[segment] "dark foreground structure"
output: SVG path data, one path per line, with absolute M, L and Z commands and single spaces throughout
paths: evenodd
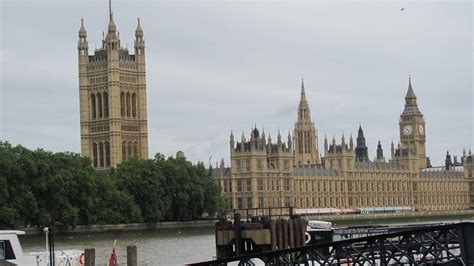
M 276 250 L 217 260 L 197 263 L 190 265 L 226 265 L 231 262 L 237 262 L 241 265 L 259 265 L 263 263 L 267 265 L 421 265 L 474 265 L 474 223 L 460 223 L 444 225 L 428 226 L 422 228 L 402 230 L 398 232 L 339 241 L 322 243 L 286 249 Z

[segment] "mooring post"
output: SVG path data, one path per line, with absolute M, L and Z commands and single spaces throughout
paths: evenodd
M 95 249 L 93 248 L 88 248 L 90 249 L 85 249 L 84 261 L 84 265 L 87 266 L 95 266 Z
M 271 241 L 271 248 L 272 250 L 276 250 L 277 248 L 277 235 L 276 224 L 274 220 L 271 220 L 270 223 Z
M 234 228 L 235 246 L 235 256 L 240 256 L 241 250 L 240 250 L 242 245 L 241 244 L 242 240 L 241 239 L 241 217 L 240 213 L 235 213 L 234 218 Z
M 278 248 L 279 250 L 284 249 L 283 240 L 283 221 L 282 219 L 278 219 L 277 222 L 277 234 Z
M 290 248 L 291 248 L 295 247 L 294 236 L 294 223 L 293 218 L 290 218 L 288 222 L 288 226 L 289 232 L 288 236 L 289 240 L 289 244 Z
M 295 247 L 300 247 L 301 245 L 301 239 L 300 241 L 301 235 L 300 224 L 299 220 L 301 219 L 299 217 L 295 217 L 293 221 L 294 225 L 294 234 L 295 242 L 294 240 Z
M 137 247 L 135 246 L 127 246 L 127 266 L 137 266 Z
M 289 244 L 288 237 L 288 221 L 285 219 L 282 220 L 283 234 L 283 248 L 286 249 L 287 249 Z

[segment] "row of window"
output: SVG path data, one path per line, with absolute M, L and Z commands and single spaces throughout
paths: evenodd
M 133 117 L 133 118 L 137 117 L 137 97 L 135 93 L 126 93 L 122 92 L 120 96 L 121 110 L 121 116 L 124 117 Z
M 95 119 L 108 118 L 109 116 L 109 96 L 107 92 L 102 93 L 98 92 L 90 95 L 91 113 L 91 118 L 95 120 Z M 138 116 L 137 107 L 138 109 L 137 102 L 137 97 L 136 93 L 126 93 L 122 92 L 120 96 L 121 117 L 132 117 L 134 118 Z
M 110 148 L 110 143 L 107 141 L 103 142 L 97 142 L 99 143 L 94 142 L 92 145 L 92 158 L 94 167 L 109 167 L 111 166 L 111 162 L 110 155 L 111 157 Z
M 110 144 L 107 140 L 103 142 L 96 142 L 92 143 L 92 159 L 94 167 L 111 167 L 111 153 Z M 122 162 L 132 157 L 138 157 L 138 150 L 139 152 L 138 142 L 133 142 L 131 141 L 127 142 L 123 141 L 122 144 Z
M 122 161 L 125 161 L 133 157 L 138 157 L 139 147 L 138 143 L 137 141 L 131 142 L 133 141 L 124 142 L 126 141 L 122 142 Z
M 100 93 L 92 94 L 90 95 L 91 113 L 91 118 L 94 119 L 101 118 L 105 118 L 109 117 L 109 97 L 107 93 L 106 92 L 102 93 L 98 92 Z
M 270 160 L 267 162 L 270 168 L 279 168 L 278 160 Z M 243 161 L 242 163 L 239 159 L 235 161 L 236 167 L 237 172 L 241 172 L 243 167 Z M 251 169 L 251 160 L 246 158 L 245 163 L 245 171 L 250 173 Z M 257 165 L 257 169 L 259 169 L 260 170 L 264 168 L 264 160 L 262 159 L 257 159 L 256 161 Z M 284 160 L 284 170 L 289 170 L 289 160 Z

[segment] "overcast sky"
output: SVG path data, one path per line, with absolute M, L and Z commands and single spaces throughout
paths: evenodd
M 275 140 L 279 129 L 285 137 L 293 129 L 300 92 L 300 78 L 304 77 L 307 96 L 318 133 L 321 148 L 324 136 L 340 138 L 342 133 L 356 135 L 359 123 L 363 126 L 369 148 L 369 157 L 374 158 L 377 140 L 382 142 L 385 157 L 389 157 L 391 141 L 399 142 L 398 120 L 404 104 L 409 72 L 412 76 L 413 87 L 426 122 L 427 152 L 435 166 L 443 163 L 446 150 L 461 156 L 463 147 L 473 148 L 473 45 L 472 22 L 473 6 L 471 2 L 316 2 L 287 2 L 121 1 L 113 0 L 112 7 L 121 42 L 132 50 L 136 18 L 140 16 L 146 42 L 149 146 L 150 157 L 158 152 L 173 156 L 180 149 L 193 161 L 215 162 L 223 157 L 229 163 L 229 136 L 231 129 L 239 140 L 243 129 L 247 137 L 255 123 Z M 82 16 L 88 35 L 90 53 L 100 45 L 102 34 L 107 28 L 108 1 L 1 1 L 1 78 L 0 139 L 31 148 L 41 147 L 48 150 L 80 152 L 79 99 L 77 56 L 78 32 Z

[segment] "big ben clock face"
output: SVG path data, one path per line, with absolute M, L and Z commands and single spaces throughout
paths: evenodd
M 419 125 L 419 132 L 422 136 L 424 133 L 424 127 L 421 125 Z
M 406 125 L 405 127 L 404 125 L 403 131 L 404 135 L 408 135 L 407 136 L 412 134 L 413 130 L 412 126 L 410 125 Z

